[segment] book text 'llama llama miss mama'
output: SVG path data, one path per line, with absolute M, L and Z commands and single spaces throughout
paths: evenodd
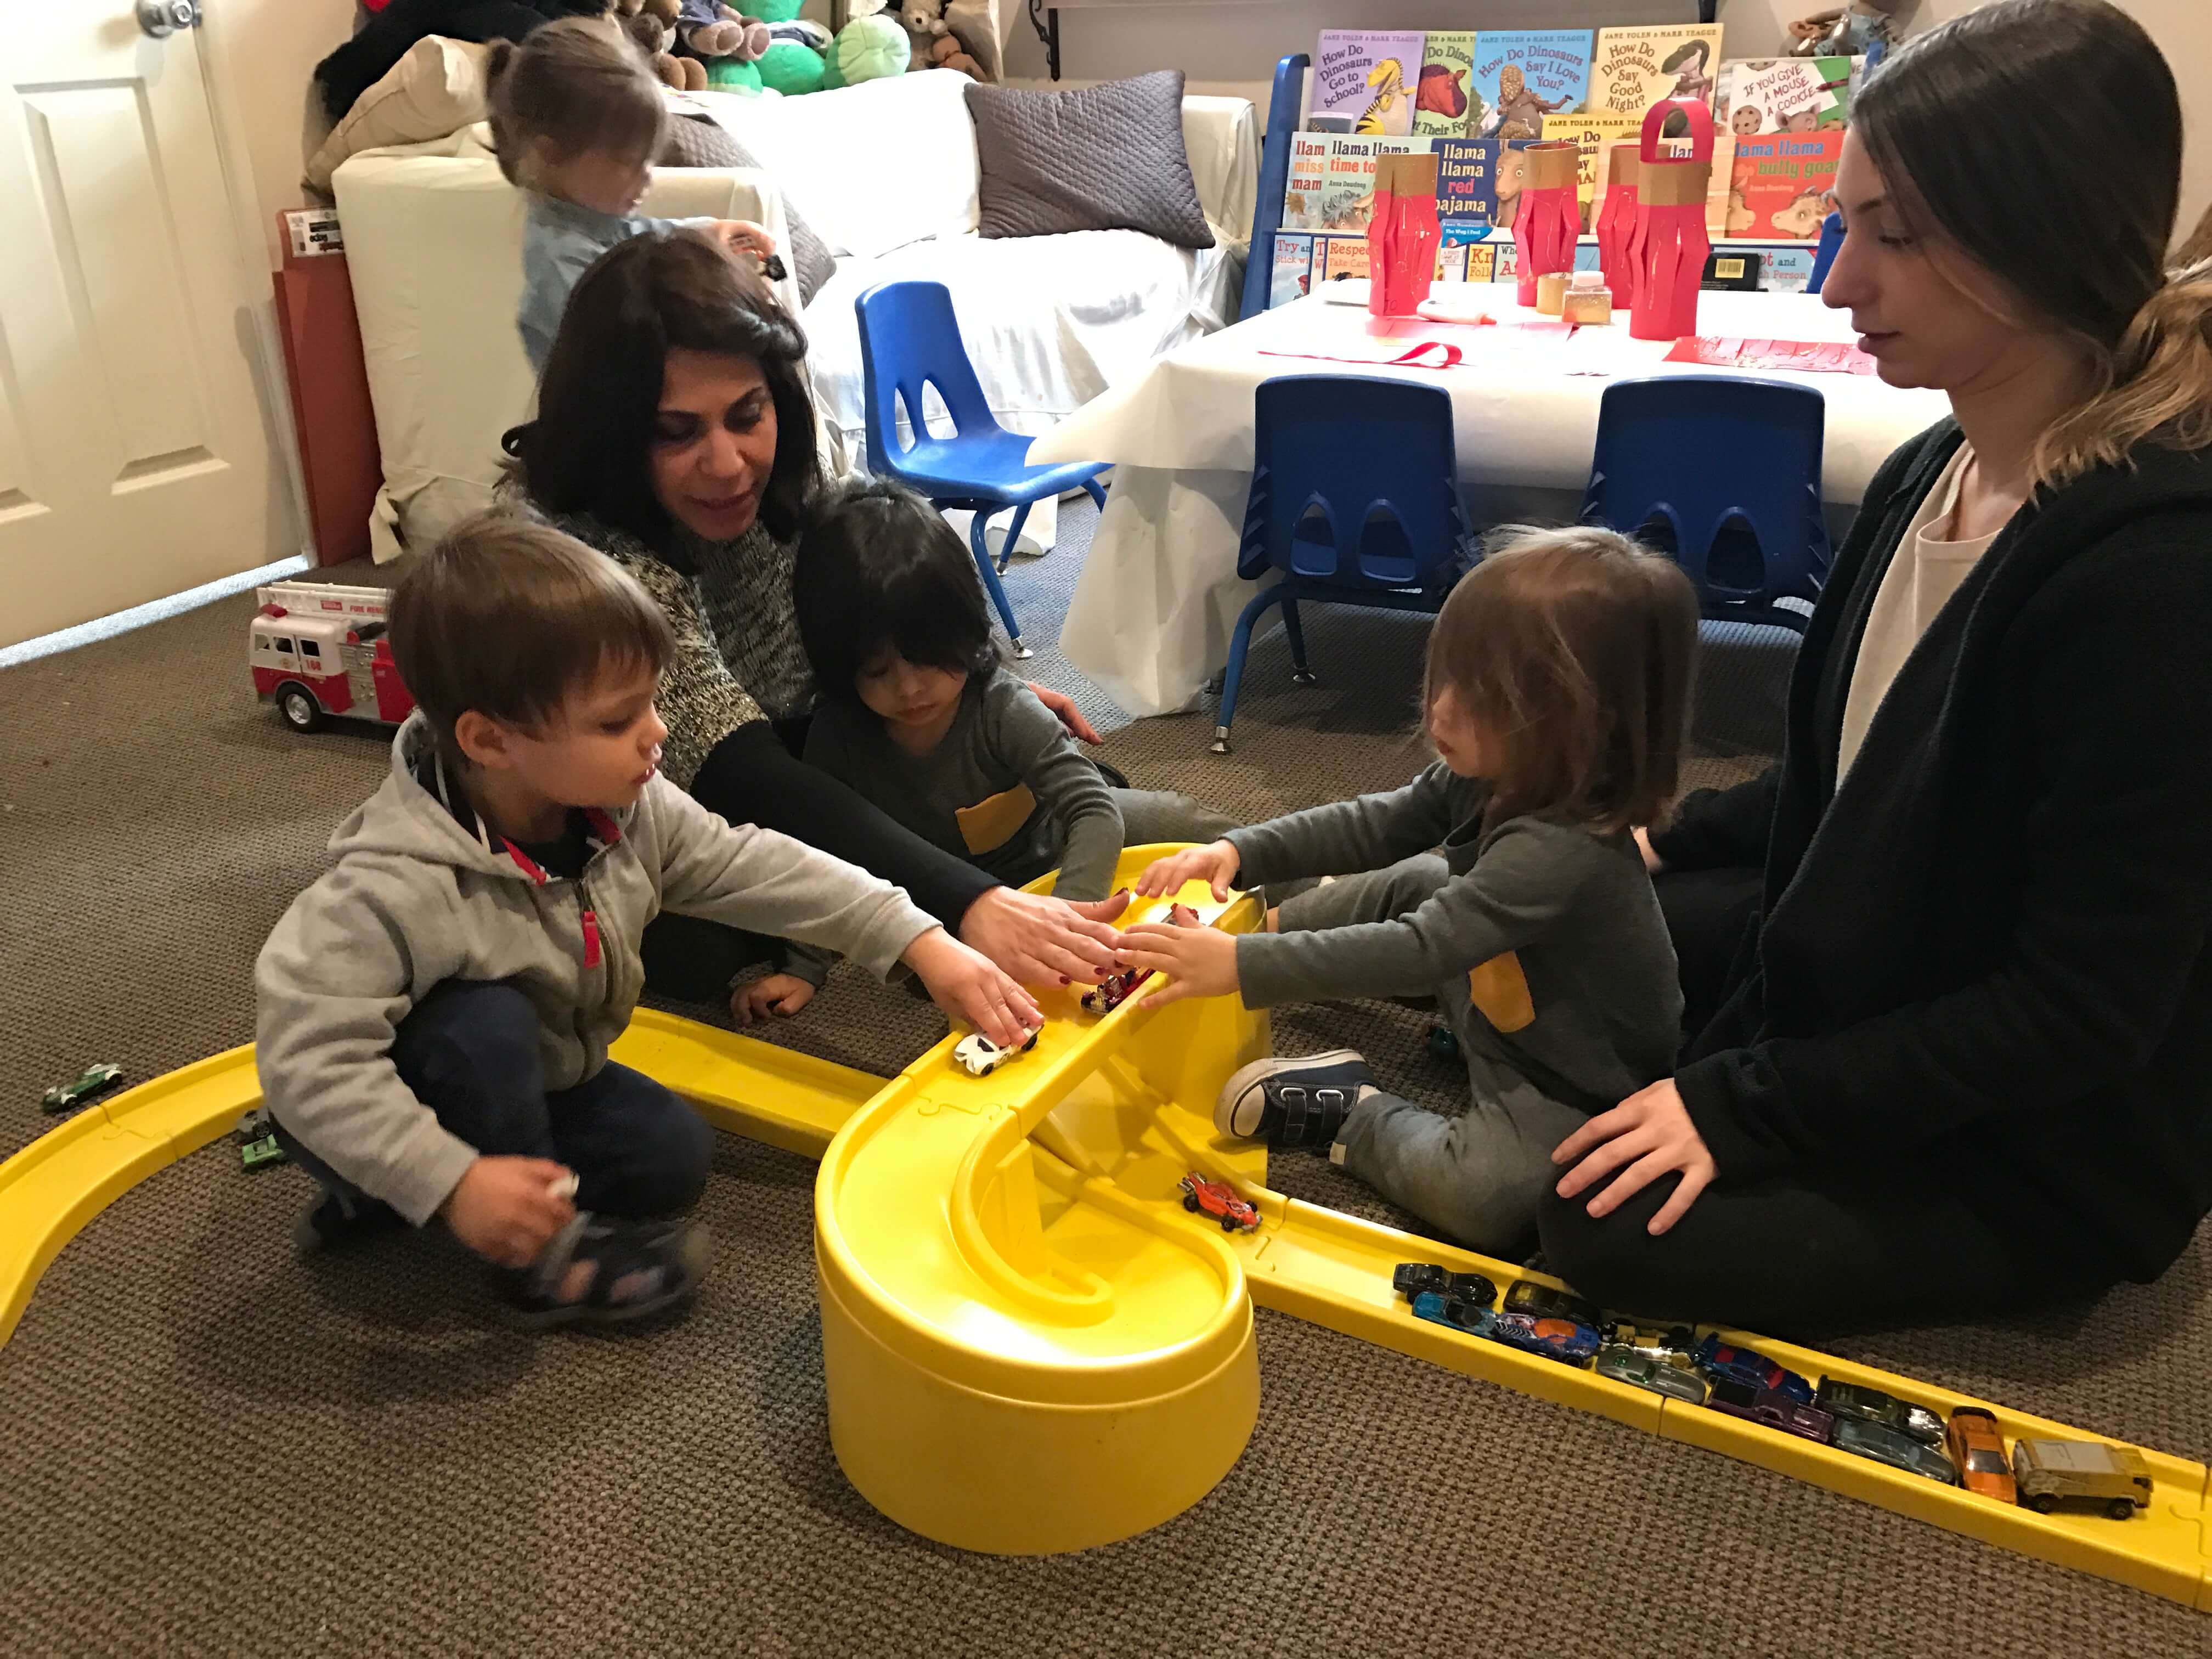
M 1412 131 L 1418 78 L 1425 39 L 1419 32 L 1326 30 L 1320 34 L 1315 65 L 1312 100 L 1306 125 L 1310 130 L 1401 137 Z

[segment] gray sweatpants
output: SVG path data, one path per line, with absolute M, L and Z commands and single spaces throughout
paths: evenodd
M 1110 791 L 1122 817 L 1124 848 L 1158 842 L 1188 842 L 1204 843 L 1218 840 L 1239 825 L 1237 821 L 1207 807 L 1188 795 L 1173 792 L 1116 788 Z
M 1534 1235 L 1541 1196 L 1558 1175 L 1549 1158 L 1554 1146 L 1588 1120 L 1583 1111 L 1549 1098 L 1497 1056 L 1486 1024 L 1471 1011 L 1468 983 L 1463 977 L 1436 988 L 1445 1020 L 1459 1036 L 1468 1073 L 1471 1102 L 1463 1115 L 1445 1116 L 1379 1090 L 1361 1099 L 1346 1119 L 1330 1152 L 1332 1161 L 1458 1243 L 1485 1254 L 1517 1261 Z M 1283 903 L 1278 921 L 1281 931 L 1316 931 L 1392 919 L 1417 908 L 1450 876 L 1443 857 L 1425 854 L 1376 872 L 1338 879 Z

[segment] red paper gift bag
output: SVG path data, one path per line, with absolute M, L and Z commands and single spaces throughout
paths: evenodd
M 1633 338 L 1672 339 L 1696 332 L 1699 286 L 1711 248 L 1705 226 L 1706 198 L 1711 179 L 1713 135 L 1711 109 L 1697 100 L 1668 100 L 1654 106 L 1645 117 L 1641 133 L 1636 232 L 1642 246 L 1636 249 L 1635 295 L 1629 331 Z M 1661 154 L 1661 130 L 1670 112 L 1680 110 L 1688 122 L 1692 151 L 1686 159 Z
M 1632 306 L 1636 289 L 1634 259 L 1631 249 L 1634 238 L 1640 177 L 1640 143 L 1632 140 L 1611 145 L 1607 163 L 1607 183 L 1595 226 L 1603 275 L 1616 310 L 1627 310 Z
M 1376 158 L 1376 191 L 1368 234 L 1370 257 L 1370 310 L 1376 317 L 1413 316 L 1430 293 L 1435 276 L 1441 231 L 1436 198 L 1437 159 L 1433 154 L 1383 155 Z
M 1571 140 L 1525 144 L 1526 173 L 1512 231 L 1518 252 L 1518 302 L 1525 307 L 1536 304 L 1538 278 L 1572 270 L 1580 223 L 1578 192 L 1579 145 Z

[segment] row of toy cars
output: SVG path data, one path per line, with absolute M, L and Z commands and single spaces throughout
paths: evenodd
M 1515 1349 L 1578 1366 L 1588 1364 L 1601 1376 L 1856 1455 L 1903 1471 L 2048 1514 L 2062 1502 L 2088 1504 L 2124 1519 L 2149 1506 L 2152 1483 L 2148 1466 L 2134 1449 L 2100 1441 L 2020 1438 L 2008 1462 L 1995 1415 L 1978 1407 L 1960 1407 L 1946 1421 L 1937 1413 L 1869 1387 L 1822 1376 L 1818 1386 L 1762 1354 L 1677 1327 L 1663 1333 L 1603 1318 L 1598 1308 L 1571 1291 L 1526 1279 L 1513 1283 L 1498 1310 L 1495 1284 L 1480 1273 L 1451 1272 L 1437 1263 L 1404 1262 L 1396 1266 L 1392 1284 L 1418 1316 Z

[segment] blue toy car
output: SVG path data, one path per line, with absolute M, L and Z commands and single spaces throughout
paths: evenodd
M 1487 1334 L 1487 1322 L 1494 1316 L 1489 1309 L 1468 1299 L 1424 1290 L 1412 1297 L 1412 1310 L 1417 1317 L 1445 1325 L 1469 1334 Z
M 1698 1346 L 1693 1357 L 1697 1366 L 1711 1376 L 1736 1382 L 1755 1390 L 1778 1390 L 1802 1405 L 1812 1405 L 1815 1390 L 1808 1380 L 1756 1352 L 1722 1343 L 1716 1335 L 1707 1335 Z
M 1505 1346 L 1575 1365 L 1585 1364 L 1596 1353 L 1601 1340 L 1595 1329 L 1571 1320 L 1507 1312 L 1490 1315 L 1488 1328 L 1478 1333 Z

